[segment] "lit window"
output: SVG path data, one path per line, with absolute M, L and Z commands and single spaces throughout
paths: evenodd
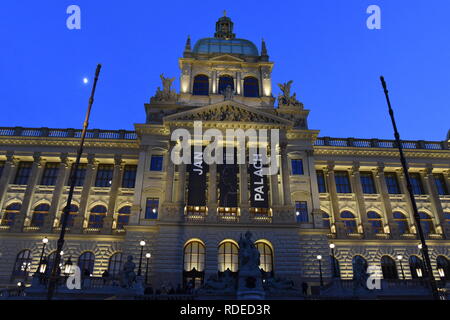
M 158 217 L 159 199 L 157 198 L 147 198 L 146 204 L 145 219 L 157 219 Z
M 162 171 L 163 167 L 163 156 L 159 155 L 152 155 L 151 160 L 150 171 Z
M 291 159 L 292 174 L 295 175 L 303 175 L 304 173 L 303 168 L 303 164 L 301 159 L 293 159 L 292 161 Z
M 225 272 L 228 268 L 232 272 L 238 272 L 238 261 L 239 251 L 238 247 L 235 243 L 230 241 L 226 241 L 221 243 L 219 247 L 218 256 L 218 264 L 219 272 Z
M 13 276 L 25 277 L 30 271 L 30 269 L 32 261 L 32 255 L 31 250 L 22 250 L 16 257 L 16 259 L 13 272 Z
M 201 242 L 197 241 L 192 241 L 187 244 L 184 249 L 184 271 L 191 271 L 194 269 L 199 272 L 201 272 L 204 270 L 205 260 L 205 247 Z
M 262 271 L 267 272 L 273 272 L 273 253 L 271 248 L 268 244 L 264 242 L 259 241 L 255 243 L 255 244 L 260 254 L 260 264 L 259 266 Z

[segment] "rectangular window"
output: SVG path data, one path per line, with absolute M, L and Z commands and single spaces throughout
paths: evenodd
M 346 171 L 336 171 L 335 173 L 335 177 L 337 193 L 350 193 L 352 192 L 351 189 L 348 172 Z
M 443 174 L 434 174 L 435 186 L 436 184 L 437 191 L 439 195 L 448 195 L 449 193 L 446 183 L 445 178 Z
M 112 182 L 114 166 L 111 164 L 102 164 L 98 166 L 96 179 L 95 186 L 98 187 L 110 187 Z
M 159 155 L 152 155 L 151 160 L 150 171 L 162 171 L 163 167 L 163 156 Z
M 363 192 L 365 194 L 375 194 L 377 193 L 374 181 L 372 172 L 361 172 L 360 174 L 360 178 L 362 186 Z
M 386 173 L 385 174 L 385 178 L 389 194 L 400 194 L 400 188 L 398 182 L 397 176 L 395 172 L 388 172 Z
M 31 173 L 32 167 L 33 162 L 20 162 L 17 171 L 14 182 L 14 184 L 19 185 L 26 185 L 28 182 L 29 177 Z
M 324 172 L 320 170 L 319 170 L 317 171 L 316 171 L 318 186 L 319 193 L 325 193 L 327 192 L 325 179 Z
M 0 179 L 2 175 L 4 169 L 5 163 L 4 161 L 0 161 Z
M 303 175 L 304 173 L 303 168 L 303 164 L 301 159 L 293 159 L 292 161 L 291 159 L 292 175 Z
M 59 167 L 59 163 L 46 163 L 41 182 L 41 185 L 48 186 L 55 186 L 58 175 Z
M 297 201 L 295 202 L 296 210 L 296 218 L 298 223 L 304 222 L 308 222 L 308 213 L 307 202 L 305 201 Z
M 156 219 L 158 218 L 159 200 L 158 198 L 147 198 L 146 204 L 145 219 Z
M 410 177 L 413 194 L 417 195 L 421 195 L 425 193 L 424 192 L 423 186 L 421 180 L 420 174 L 418 173 L 410 173 L 409 175 Z
M 85 178 L 87 166 L 86 164 L 79 164 L 78 169 L 74 178 L 75 178 L 75 185 L 76 187 L 83 186 Z M 73 164 L 71 170 L 67 185 L 71 185 L 72 178 L 74 173 L 74 167 Z
M 135 165 L 126 165 L 124 169 L 123 177 L 122 182 L 122 188 L 134 188 L 135 186 L 136 174 L 137 170 L 137 166 Z

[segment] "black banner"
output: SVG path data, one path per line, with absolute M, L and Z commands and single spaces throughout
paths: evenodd
M 268 187 L 267 176 L 263 174 L 262 170 L 263 166 L 260 155 L 253 155 L 253 159 L 249 159 L 249 165 L 248 169 L 250 176 L 250 183 L 251 205 L 254 208 L 269 208 L 268 193 Z
M 219 181 L 218 186 L 220 191 L 219 200 L 219 207 L 227 207 L 234 208 L 238 207 L 238 183 L 237 176 L 239 172 L 239 167 L 236 161 L 235 151 L 234 154 L 234 164 L 226 164 L 226 156 L 224 153 L 224 164 L 218 165 L 217 170 L 219 174 Z
M 187 165 L 187 172 L 189 173 L 188 184 L 188 200 L 187 205 L 192 206 L 206 206 L 206 196 L 207 184 L 206 178 L 208 170 L 208 165 L 204 162 L 203 155 L 203 148 L 201 152 L 195 152 L 194 148 L 192 148 L 191 157 L 191 164 Z

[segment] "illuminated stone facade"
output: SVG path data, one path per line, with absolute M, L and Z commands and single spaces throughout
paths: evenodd
M 251 41 L 235 38 L 230 18 L 222 17 L 217 23 L 215 37 L 201 39 L 192 48 L 189 38 L 180 61 L 180 94 L 171 89 L 172 80 L 162 76 L 163 86 L 145 107 L 147 122 L 135 125 L 135 131 L 112 131 L 90 130 L 82 159 L 83 167 L 76 189 L 73 203 L 76 207 L 71 216 L 63 257 L 76 262 L 83 253 L 92 252 L 94 257 L 93 276 L 100 276 L 107 268 L 113 273 L 120 269 L 120 263 L 114 267 L 111 262 L 133 255 L 138 264 L 141 250 L 138 242 L 145 240 L 144 254 L 150 251 L 149 282 L 156 286 L 166 283 L 177 285 L 194 277 L 206 279 L 228 268 L 236 272 L 236 248 L 240 235 L 250 230 L 260 250 L 263 268 L 277 277 L 294 280 L 297 286 L 303 281 L 317 284 L 319 277 L 317 255 L 322 255 L 322 271 L 325 279 L 331 279 L 332 267 L 329 244 L 333 243 L 342 278 L 352 279 L 352 259 L 359 254 L 370 264 L 380 265 L 383 255 L 396 260 L 398 255 L 403 255 L 402 267 L 406 278 L 412 278 L 408 261 L 411 255 L 420 256 L 417 234 L 395 144 L 390 140 L 317 137 L 320 131 L 309 129 L 307 121 L 309 111 L 288 92 L 277 101 L 272 95 L 271 71 L 273 66 L 263 41 L 260 52 Z M 17 128 L 0 128 L 0 255 L 0 283 L 5 284 L 24 279 L 23 264 L 32 275 L 39 265 L 43 236 L 50 240 L 45 249 L 44 258 L 55 250 L 60 228 L 60 217 L 67 198 L 69 177 L 80 135 L 80 129 Z M 205 190 L 206 206 L 189 206 L 189 175 L 186 165 L 174 165 L 170 159 L 172 147 L 171 132 L 179 127 L 192 131 L 194 120 L 203 120 L 203 129 L 280 129 L 279 157 L 280 173 L 268 177 L 269 208 L 257 210 L 251 207 L 247 165 L 239 164 L 236 173 L 237 206 L 220 207 L 220 175 L 216 164 L 209 165 Z M 449 139 L 440 142 L 404 141 L 404 147 L 417 192 L 416 198 L 427 232 L 435 275 L 439 277 L 437 256 L 450 258 L 450 195 L 450 160 Z M 16 260 L 22 250 L 31 250 L 31 261 L 26 252 Z M 401 265 L 395 260 L 398 276 L 402 276 Z M 114 260 L 115 253 L 123 253 L 121 258 Z M 236 143 L 234 147 L 245 148 L 249 146 Z M 86 254 L 83 261 L 90 261 Z M 146 269 L 145 257 L 142 268 Z

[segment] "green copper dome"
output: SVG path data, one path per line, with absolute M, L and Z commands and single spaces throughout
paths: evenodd
M 243 39 L 232 39 L 210 38 L 204 38 L 197 41 L 192 52 L 197 53 L 201 53 L 210 54 L 214 53 L 235 54 L 239 54 L 253 56 L 258 56 L 258 50 L 256 46 L 250 41 Z

